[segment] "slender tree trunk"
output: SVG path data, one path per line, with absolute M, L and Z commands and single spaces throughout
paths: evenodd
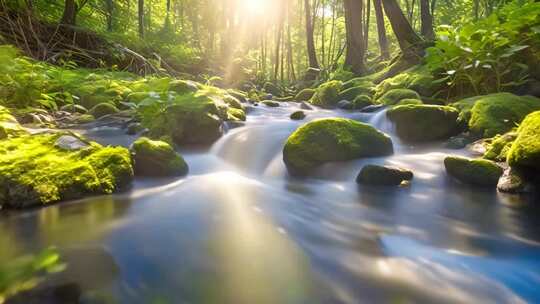
M 64 10 L 62 15 L 61 24 L 70 25 L 74 26 L 76 23 L 77 7 L 77 3 L 73 0 L 65 0 Z
M 113 29 L 113 23 L 114 5 L 113 0 L 106 0 L 107 16 L 107 31 L 111 32 Z
M 307 43 L 307 48 L 309 63 L 309 67 L 312 68 L 319 69 L 319 65 L 317 59 L 314 40 L 314 33 L 310 0 L 304 0 L 305 6 L 305 16 Z
M 144 0 L 138 0 L 138 28 L 139 36 L 142 38 L 144 38 L 145 31 L 143 30 L 145 29 L 144 22 Z
M 374 0 L 374 6 L 376 18 L 379 45 L 381 58 L 386 60 L 390 57 L 388 45 L 388 41 L 386 33 L 385 23 L 381 0 Z
M 347 46 L 345 62 L 345 65 L 350 67 L 355 74 L 361 74 L 365 72 L 364 60 L 365 50 L 364 45 L 363 24 L 362 19 L 363 1 L 357 0 L 344 0 Z
M 433 28 L 433 19 L 430 8 L 430 4 L 429 0 L 420 0 L 421 10 L 421 33 L 425 38 L 429 40 L 434 40 L 435 36 Z
M 367 0 L 366 9 L 365 8 L 366 13 L 364 31 L 364 47 L 366 51 L 368 50 L 369 42 L 369 34 L 371 15 L 371 0 Z
M 382 0 L 385 13 L 389 20 L 392 28 L 397 39 L 401 50 L 404 55 L 408 57 L 408 55 L 417 55 L 423 51 L 422 40 L 416 33 L 409 22 L 407 20 L 399 6 L 398 2 L 395 0 Z

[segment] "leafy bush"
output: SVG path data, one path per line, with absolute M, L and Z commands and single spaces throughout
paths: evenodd
M 438 39 L 433 47 L 427 49 L 426 62 L 433 74 L 438 76 L 438 82 L 446 82 L 455 95 L 468 94 L 472 93 L 476 95 L 504 91 L 525 83 L 531 72 L 531 60 L 535 60 L 540 49 L 540 3 L 529 0 L 525 1 L 514 1 L 504 7 L 487 18 L 476 23 L 457 28 L 450 26 L 440 26 L 438 32 Z

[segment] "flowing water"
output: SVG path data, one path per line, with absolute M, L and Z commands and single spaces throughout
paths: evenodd
M 232 129 L 208 150 L 181 150 L 190 167 L 189 177 L 177 179 L 137 179 L 129 192 L 112 196 L 94 197 L 35 210 L 6 214 L 0 218 L 1 263 L 7 263 L 12 256 L 35 252 L 52 245 L 62 250 L 74 274 L 65 276 L 82 291 L 84 303 L 426 303 L 503 303 L 540 302 L 540 211 L 532 198 L 508 196 L 494 191 L 460 185 L 446 176 L 442 162 L 446 154 L 468 154 L 464 151 L 445 150 L 443 143 L 415 146 L 406 145 L 397 139 L 383 112 L 370 114 L 320 110 L 308 111 L 308 120 L 322 117 L 341 116 L 367 122 L 392 135 L 396 153 L 390 157 L 366 159 L 325 165 L 309 179 L 288 178 L 282 159 L 281 150 L 288 135 L 304 122 L 291 121 L 288 117 L 299 105 L 283 103 L 281 108 L 254 107 L 245 126 Z M 411 185 L 395 188 L 358 186 L 354 180 L 361 167 L 366 163 L 388 164 L 412 169 L 416 175 Z M 101 142 L 128 145 L 134 138 L 123 135 L 119 129 L 102 128 L 88 131 L 87 135 Z

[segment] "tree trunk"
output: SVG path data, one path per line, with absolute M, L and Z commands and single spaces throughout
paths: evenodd
M 142 38 L 144 38 L 144 0 L 138 0 L 138 26 L 139 36 Z
M 361 74 L 365 71 L 364 58 L 365 54 L 362 15 L 363 7 L 363 1 L 357 0 L 344 0 L 345 15 L 347 46 L 345 62 L 345 65 L 350 67 L 352 72 L 356 74 Z
M 76 0 L 65 0 L 63 15 L 61 20 L 61 24 L 76 26 L 77 5 L 75 1 Z
M 305 15 L 307 43 L 307 48 L 309 63 L 309 67 L 312 68 L 319 69 L 319 66 L 315 49 L 314 37 L 313 33 L 314 33 L 310 0 L 304 0 L 305 6 Z
M 376 18 L 379 46 L 380 50 L 381 58 L 386 60 L 390 57 L 388 45 L 388 41 L 386 33 L 385 23 L 381 0 L 374 0 L 374 6 Z
M 389 20 L 392 28 L 397 39 L 401 50 L 404 56 L 408 58 L 415 55 L 418 56 L 423 52 L 422 40 L 416 33 L 409 22 L 407 20 L 399 6 L 398 2 L 395 0 L 382 0 L 385 13 Z
M 113 17 L 114 5 L 113 0 L 106 0 L 107 19 L 107 31 L 111 32 L 113 29 Z
M 421 10 L 421 32 L 422 36 L 429 40 L 434 40 L 435 36 L 433 28 L 433 19 L 432 14 L 430 8 L 430 4 L 429 0 L 420 0 Z

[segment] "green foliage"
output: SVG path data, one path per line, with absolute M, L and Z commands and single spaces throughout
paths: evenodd
M 62 271 L 65 267 L 61 262 L 60 255 L 56 249 L 52 247 L 42 251 L 36 255 L 29 255 L 17 257 L 9 263 L 0 266 L 0 303 L 2 303 L 9 297 L 14 295 L 19 292 L 32 288 L 38 284 L 47 274 L 54 273 Z
M 427 49 L 426 62 L 431 71 L 439 77 L 438 82 L 445 82 L 456 95 L 471 94 L 478 95 L 508 90 L 524 83 L 531 71 L 530 60 L 536 56 L 540 50 L 540 3 L 529 0 L 527 1 L 514 1 L 487 18 L 475 23 L 456 28 L 451 26 L 440 26 L 435 46 Z
M 535 170 L 540 170 L 540 111 L 537 111 L 528 115 L 523 121 L 518 129 L 518 135 L 509 152 L 508 153 L 508 162 L 512 167 L 531 168 Z
M 340 118 L 329 118 L 316 120 L 304 125 L 298 129 L 288 138 L 283 151 L 283 159 L 290 173 L 296 175 L 302 175 L 327 162 L 336 161 L 343 161 L 363 157 L 368 157 L 388 155 L 393 153 L 393 147 L 390 137 L 369 125 L 358 122 L 353 120 Z
M 505 162 L 507 158 L 508 153 L 511 147 L 517 136 L 517 132 L 515 130 L 507 133 L 503 135 L 498 135 L 491 139 L 488 144 L 486 151 L 483 156 L 483 158 L 494 161 L 501 162 Z
M 445 157 L 444 163 L 447 173 L 451 176 L 464 183 L 479 186 L 493 187 L 497 185 L 499 179 L 503 173 L 503 169 L 493 162 L 485 159 L 471 159 L 454 156 Z

